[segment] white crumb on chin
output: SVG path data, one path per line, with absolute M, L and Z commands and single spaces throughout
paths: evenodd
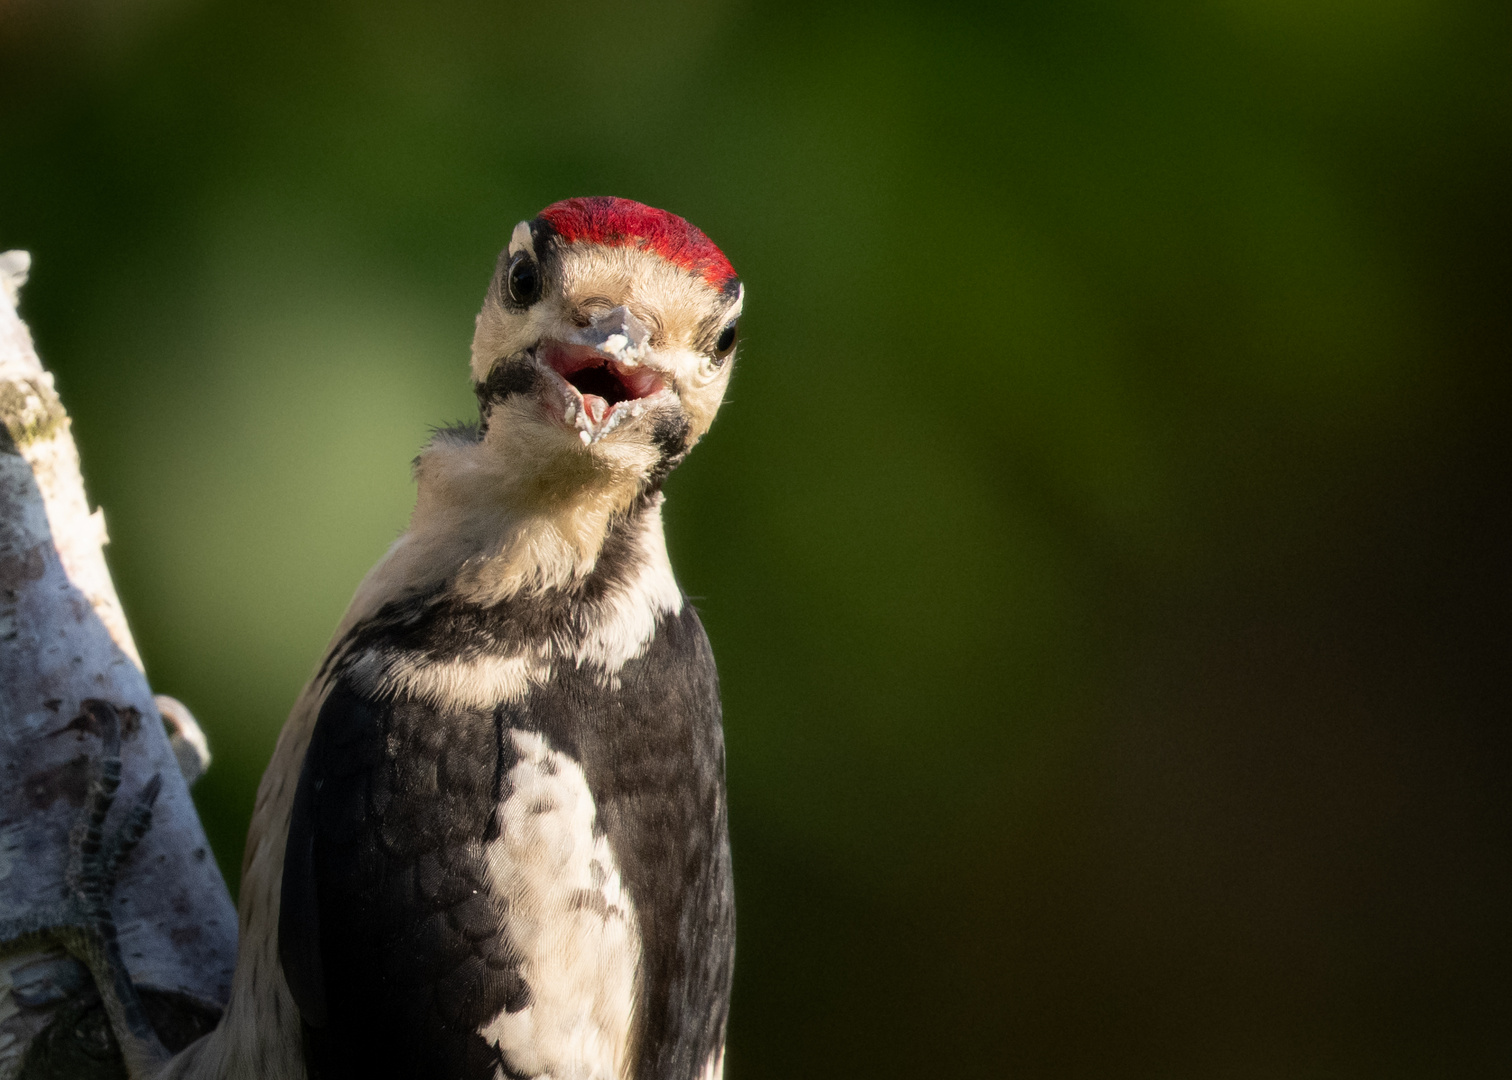
M 550 747 L 539 733 L 512 730 L 508 733 L 519 759 L 508 774 L 510 794 L 499 807 L 500 836 L 485 849 L 491 891 L 506 913 L 506 931 L 520 958 L 520 972 L 530 991 L 530 1004 L 517 1012 L 500 1012 L 478 1032 L 500 1052 L 513 1073 L 554 1080 L 619 1080 L 626 1074 L 640 947 L 634 908 L 605 835 L 595 833 L 596 809 L 580 764 Z

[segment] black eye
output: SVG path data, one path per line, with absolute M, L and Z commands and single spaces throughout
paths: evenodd
M 527 254 L 521 253 L 512 258 L 506 273 L 506 290 L 508 298 L 513 304 L 523 307 L 528 307 L 540 299 L 541 281 L 537 264 Z
M 738 334 L 736 322 L 730 322 L 720 333 L 714 345 L 714 355 L 717 359 L 722 360 L 727 357 L 734 348 Z

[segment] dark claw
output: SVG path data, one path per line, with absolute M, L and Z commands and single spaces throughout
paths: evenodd
M 125 821 L 119 826 L 104 849 L 102 857 L 102 871 L 108 884 L 113 886 L 120 866 L 143 838 L 151 826 L 154 805 L 162 786 L 161 775 L 154 775 L 139 794 Z
M 108 702 L 89 698 L 81 707 L 101 736 L 101 752 L 80 819 L 72 833 L 68 882 L 70 895 L 56 911 L 33 911 L 22 919 L 0 920 L 0 942 L 59 944 L 89 969 L 132 1076 L 142 1076 L 168 1057 L 145 1013 L 139 994 L 131 982 L 120 949 L 110 902 L 120 867 L 150 829 L 154 804 L 161 790 L 161 776 L 154 776 L 144 787 L 121 823 L 106 839 L 105 824 L 120 787 L 122 773 L 120 723 L 116 709 Z
M 103 827 L 120 785 L 122 766 L 120 755 L 120 725 L 116 709 L 109 703 L 99 699 L 88 699 L 81 703 L 81 708 L 99 730 L 102 742 L 101 755 L 96 765 L 95 775 L 90 783 L 85 809 L 74 835 L 71 875 L 77 882 L 98 874 L 98 863 L 103 841 Z

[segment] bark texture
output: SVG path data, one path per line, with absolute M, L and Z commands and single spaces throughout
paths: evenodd
M 62 894 L 70 840 L 101 743 L 80 702 L 100 698 L 115 705 L 122 719 L 123 778 L 118 802 L 124 808 L 156 774 L 163 781 L 150 831 L 122 869 L 113 908 L 130 977 L 143 989 L 156 1026 L 183 1029 L 161 1033 L 171 1049 L 199 1031 L 226 1003 L 235 960 L 236 914 L 191 801 L 187 784 L 207 761 L 202 735 L 183 706 L 152 696 L 103 557 L 104 518 L 88 506 L 68 418 L 14 305 L 30 261 L 23 251 L 0 254 L 0 714 L 0 917 L 14 917 L 58 901 Z M 90 1040 L 101 1041 L 102 1076 L 112 1074 L 108 1029 L 91 1020 L 92 985 L 83 968 L 60 951 L 0 954 L 0 1078 L 93 1074 L 69 1055 L 91 1054 Z

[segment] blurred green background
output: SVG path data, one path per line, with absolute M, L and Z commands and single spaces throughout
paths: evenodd
M 217 758 L 196 795 L 232 887 L 255 786 L 282 719 L 361 575 L 403 527 L 412 497 L 407 465 L 432 425 L 471 415 L 466 345 L 494 259 L 514 223 L 566 195 L 621 194 L 685 214 L 723 246 L 748 284 L 743 352 L 721 420 L 669 486 L 669 539 L 682 582 L 702 610 L 723 669 L 741 927 L 729 1077 L 1409 1078 L 1512 1076 L 1512 768 L 1507 405 L 1512 335 L 1512 20 L 1507 5 L 1460 0 L 784 4 L 736 0 L 623 4 L 0 0 L 0 245 L 35 253 L 22 308 L 73 412 L 90 490 L 109 515 L 111 562 L 156 688 L 183 698 L 204 722 Z

